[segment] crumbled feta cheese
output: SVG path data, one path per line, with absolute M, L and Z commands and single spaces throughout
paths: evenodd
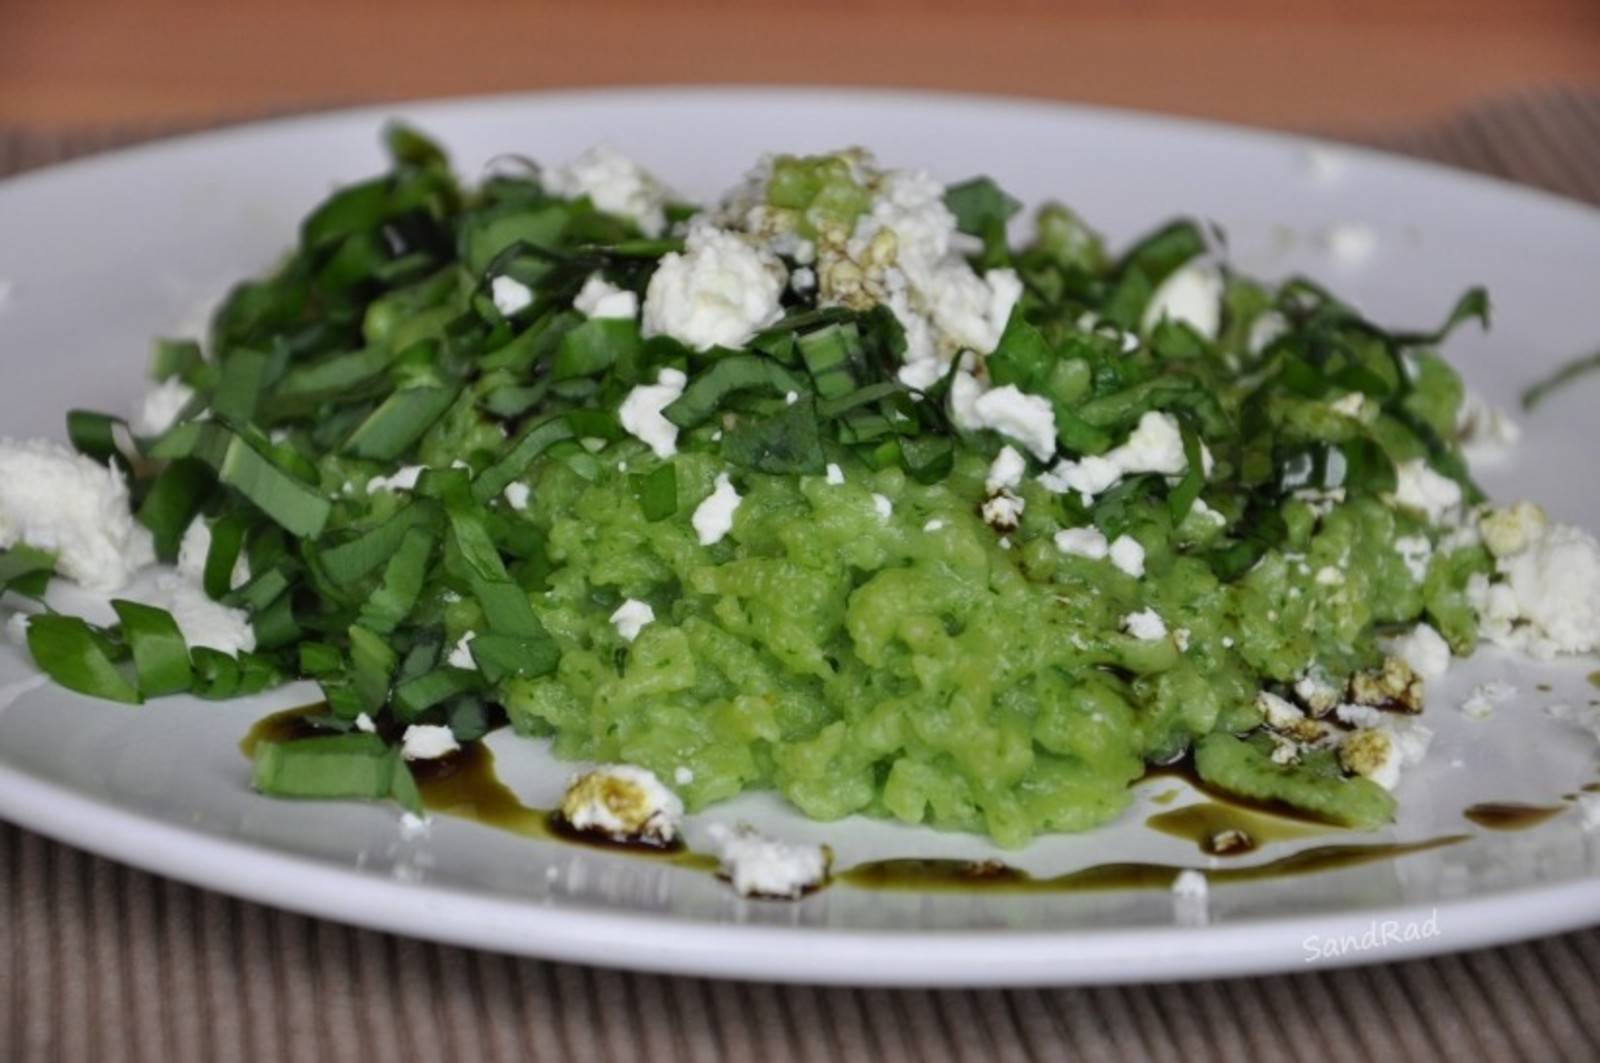
M 1187 652 L 1190 646 L 1192 636 L 1191 631 L 1187 628 L 1178 628 L 1172 632 L 1174 640 L 1180 652 Z
M 1320 717 L 1324 716 L 1338 705 L 1344 693 L 1344 686 L 1335 686 L 1318 668 L 1304 673 L 1295 683 L 1293 688 L 1295 695 L 1313 716 Z
M 508 318 L 514 316 L 531 305 L 533 301 L 533 291 L 526 285 L 512 277 L 504 275 L 494 277 L 491 283 L 491 299 L 497 311 L 503 316 Z
M 875 512 L 880 520 L 887 522 L 893 514 L 893 505 L 890 499 L 879 493 L 873 493 L 871 497 Z
M 1401 768 L 1421 763 L 1431 743 L 1432 730 L 1418 723 L 1403 720 L 1385 719 L 1378 727 L 1353 731 L 1341 741 L 1338 752 L 1341 765 L 1349 772 L 1367 777 L 1391 791 L 1398 785 Z
M 1331 256 L 1342 265 L 1355 266 L 1362 264 L 1371 258 L 1377 247 L 1378 240 L 1376 230 L 1370 225 L 1352 222 L 1342 222 L 1330 226 L 1322 233 L 1322 238 Z
M 1434 627 L 1426 623 L 1419 623 L 1405 635 L 1383 642 L 1384 651 L 1402 659 L 1415 674 L 1425 680 L 1440 677 L 1448 670 L 1451 656 L 1448 644 Z
M 1108 556 L 1109 548 L 1107 540 L 1099 530 L 1091 526 L 1063 529 L 1055 534 L 1054 542 L 1058 550 L 1065 554 L 1096 560 L 1104 559 Z
M 1426 536 L 1414 535 L 1395 538 L 1394 547 L 1412 578 L 1418 585 L 1425 581 L 1433 550 L 1432 546 Z
M 1175 418 L 1165 412 L 1149 411 L 1142 415 L 1136 427 L 1124 443 L 1103 455 L 1058 462 L 1052 470 L 1038 479 L 1041 484 L 1055 493 L 1077 492 L 1090 498 L 1107 490 L 1126 475 L 1152 473 L 1174 476 L 1183 474 L 1187 468 L 1181 433 Z
M 573 830 L 597 833 L 617 840 L 642 842 L 662 846 L 671 844 L 678 838 L 683 811 L 683 802 L 650 771 L 633 765 L 615 764 L 602 766 L 575 776 L 569 783 L 560 805 L 561 815 Z
M 1181 267 L 1166 278 L 1150 297 L 1141 324 L 1142 331 L 1148 335 L 1162 319 L 1187 325 L 1206 339 L 1214 340 L 1219 335 L 1224 279 L 1221 272 L 1214 264 L 1204 261 L 1193 261 Z
M 180 414 L 194 396 L 194 391 L 180 379 L 174 376 L 154 385 L 145 395 L 132 420 L 132 431 L 139 436 L 157 436 L 164 433 L 175 424 Z
M 91 590 L 110 593 L 124 586 L 134 571 L 155 560 L 150 532 L 132 518 L 127 486 L 120 472 L 48 440 L 17 441 L 0 439 L 0 550 L 21 542 L 56 555 L 57 572 Z
M 1542 507 L 1527 501 L 1522 501 L 1509 506 L 1489 509 L 1478 517 L 1477 526 L 1482 543 L 1497 559 L 1522 552 L 1543 537 L 1550 523 Z
M 982 518 L 989 526 L 1002 533 L 1013 531 L 1019 526 L 1025 507 L 1025 501 L 1008 490 L 1003 490 L 990 496 L 981 507 Z
M 638 299 L 636 293 L 616 286 L 606 281 L 601 274 L 595 273 L 588 278 L 574 299 L 573 306 L 587 317 L 593 319 L 634 319 L 638 314 Z
M 943 529 L 945 525 L 942 519 L 934 518 L 927 521 L 923 526 L 923 531 L 929 533 L 937 532 Z
M 1330 565 L 1319 568 L 1316 573 L 1314 579 L 1318 585 L 1327 586 L 1339 586 L 1344 584 L 1345 580 L 1344 574 L 1339 568 Z
M 1227 519 L 1223 514 L 1212 508 L 1201 498 L 1196 497 L 1189 513 L 1199 520 L 1217 527 L 1224 527 L 1227 523 Z
M 176 564 L 179 573 L 198 584 L 203 580 L 206 562 L 210 551 L 212 538 L 211 528 L 204 517 L 196 516 L 187 527 L 180 543 Z M 249 582 L 250 574 L 248 560 L 242 549 L 235 559 L 230 575 L 230 589 L 236 589 Z
M 165 609 L 174 619 L 190 648 L 205 647 L 229 654 L 255 649 L 254 631 L 248 612 L 221 604 L 207 596 L 197 581 L 179 573 L 163 572 L 155 577 L 148 587 L 129 592 L 130 596 L 143 603 Z
M 1502 458 L 1520 440 L 1521 428 L 1501 409 L 1478 395 L 1469 392 L 1464 396 L 1458 412 L 1455 426 L 1457 438 L 1467 459 L 1473 463 L 1488 463 Z
M 835 463 L 827 463 L 826 470 L 825 482 L 830 485 L 834 486 L 843 485 L 845 482 L 845 478 L 839 465 Z
M 530 489 L 525 483 L 514 481 L 506 486 L 503 493 L 505 500 L 512 509 L 520 511 L 526 510 L 530 499 Z
M 1047 399 L 1022 392 L 1013 384 L 971 394 L 970 389 L 978 387 L 974 378 L 963 371 L 956 374 L 952 393 L 952 414 L 958 426 L 969 431 L 992 430 L 1019 442 L 1042 461 L 1050 458 L 1056 450 L 1056 428 L 1053 408 Z M 961 384 L 963 395 L 959 401 L 954 391 L 955 384 Z
M 1462 713 L 1471 719 L 1484 719 L 1491 715 L 1497 705 L 1510 699 L 1517 694 L 1517 688 L 1503 681 L 1493 680 L 1477 685 L 1469 696 L 1460 706 Z
M 816 273 L 811 267 L 801 266 L 793 271 L 790 278 L 790 288 L 798 294 L 805 294 L 815 289 L 817 282 Z
M 611 615 L 609 619 L 622 639 L 630 643 L 634 641 L 644 627 L 655 620 L 653 609 L 648 603 L 630 598 L 624 601 Z
M 426 470 L 426 466 L 416 465 L 403 466 L 389 477 L 375 476 L 368 480 L 364 490 L 369 495 L 377 491 L 386 490 L 393 492 L 413 490 L 421 474 Z
M 789 843 L 766 837 L 745 826 L 731 831 L 719 824 L 711 827 L 711 835 L 718 848 L 720 872 L 741 896 L 777 899 L 798 899 L 808 890 L 821 885 L 828 875 L 831 863 L 831 853 L 826 846 L 806 843 Z
M 1139 542 L 1127 534 L 1123 534 L 1110 543 L 1108 552 L 1113 565 L 1131 577 L 1140 578 L 1144 575 L 1145 550 Z
M 1334 412 L 1346 417 L 1359 419 L 1365 407 L 1365 396 L 1359 392 L 1349 392 L 1330 404 L 1330 409 Z
M 1144 641 L 1160 640 L 1168 634 L 1164 620 L 1152 609 L 1147 608 L 1138 612 L 1127 614 L 1121 619 L 1121 628 L 1135 638 Z
M 662 257 L 648 284 L 643 311 L 643 335 L 668 335 L 698 351 L 715 346 L 738 347 L 783 315 L 779 301 L 785 282 L 783 265 L 768 252 L 756 248 L 738 236 L 701 222 L 691 226 L 683 253 L 670 252 Z
M 663 416 L 662 411 L 680 397 L 687 383 L 687 376 L 677 369 L 664 368 L 659 371 L 656 385 L 636 385 L 624 399 L 618 411 L 619 422 L 626 432 L 648 445 L 658 458 L 675 456 L 678 427 Z
M 674 771 L 674 781 L 677 786 L 687 786 L 693 783 L 695 778 L 695 774 L 693 770 L 683 765 L 678 765 Z
M 644 236 L 652 238 L 660 236 L 667 228 L 664 211 L 667 195 L 660 183 L 636 162 L 606 145 L 596 145 L 566 165 L 547 169 L 542 176 L 542 183 L 548 192 L 566 198 L 588 197 L 595 209 L 632 220 Z
M 1500 581 L 1491 584 L 1479 573 L 1469 580 L 1466 595 L 1479 615 L 1482 634 L 1493 641 L 1545 660 L 1562 653 L 1588 653 L 1600 646 L 1600 545 L 1591 534 L 1570 525 L 1554 524 L 1543 527 L 1531 526 L 1520 535 L 1522 549 L 1501 553 L 1495 560 Z M 1512 537 L 1508 534 L 1501 546 L 1510 545 Z
M 1439 524 L 1461 505 L 1462 497 L 1461 488 L 1455 481 L 1436 472 L 1422 459 L 1411 459 L 1396 466 L 1397 486 L 1392 499 L 1394 504 L 1425 515 L 1431 523 Z
M 1264 690 L 1257 693 L 1256 706 L 1261 711 L 1266 725 L 1274 730 L 1285 731 L 1293 730 L 1306 720 L 1304 712 L 1286 699 L 1269 691 Z
M 1025 459 L 1012 447 L 1006 444 L 999 452 L 989 468 L 986 478 L 986 489 L 992 493 L 1004 490 L 1015 490 L 1021 483 L 1026 471 Z
M 1410 714 L 1422 711 L 1423 683 L 1405 659 L 1391 654 L 1385 657 L 1382 668 L 1360 672 L 1351 677 L 1348 694 L 1356 704 L 1392 709 Z
M 428 760 L 440 758 L 458 751 L 460 747 L 449 727 L 440 725 L 412 724 L 403 732 L 401 754 L 405 760 Z
M 1380 728 L 1388 717 L 1383 711 L 1367 706 L 1348 703 L 1338 705 L 1334 711 L 1336 719 L 1347 726 L 1360 729 Z
M 356 730 L 365 733 L 376 733 L 376 728 L 375 723 L 368 713 L 362 712 L 355 718 L 354 723 Z
M 726 473 L 720 473 L 716 478 L 713 492 L 700 503 L 692 515 L 691 521 L 701 545 L 712 545 L 720 541 L 732 529 L 735 513 L 742 500 Z
M 1192 869 L 1184 869 L 1174 878 L 1171 888 L 1176 923 L 1186 926 L 1202 926 L 1209 922 L 1209 893 L 1207 879 L 1202 872 Z
M 403 812 L 400 818 L 400 834 L 404 840 L 415 840 L 429 834 L 430 822 L 425 816 L 421 816 L 408 812 Z
M 469 629 L 460 638 L 447 656 L 446 663 L 450 667 L 467 670 L 477 670 L 477 665 L 470 648 L 470 643 L 476 636 L 476 632 Z
M 785 404 L 791 406 L 796 404 L 799 399 L 799 392 L 791 390 L 787 392 L 784 397 Z

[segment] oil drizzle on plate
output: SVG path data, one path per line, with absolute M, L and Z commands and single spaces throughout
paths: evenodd
M 1190 804 L 1152 815 L 1145 821 L 1147 826 L 1159 832 L 1193 842 L 1208 855 L 1240 855 L 1254 850 L 1262 844 L 1316 835 L 1328 829 L 1316 824 L 1263 813 L 1229 802 L 1211 800 Z
M 1128 862 L 1097 865 L 1056 876 L 1039 878 L 995 861 L 894 859 L 860 864 L 835 874 L 836 880 L 862 889 L 934 891 L 988 891 L 1026 893 L 1060 893 L 1136 889 L 1168 889 L 1185 866 Z M 1257 865 L 1200 869 L 1211 884 L 1268 880 L 1353 867 L 1438 848 L 1466 840 L 1470 835 L 1458 834 L 1409 843 L 1333 845 L 1309 848 Z
M 1503 831 L 1527 829 L 1541 824 L 1565 810 L 1565 805 L 1547 806 L 1513 802 L 1485 802 L 1469 806 L 1463 812 L 1464 817 L 1472 822 L 1488 829 Z
M 565 829 L 551 811 L 528 807 L 496 777 L 492 752 L 483 742 L 472 742 L 448 757 L 411 764 L 425 805 L 431 811 L 539 840 L 587 845 L 664 862 L 684 869 L 716 873 L 717 858 L 683 848 L 669 849 L 619 843 Z M 1094 865 L 1053 877 L 1038 878 L 1002 862 L 928 859 L 893 859 L 863 863 L 833 873 L 830 880 L 863 889 L 933 891 L 997 891 L 1044 893 L 1169 888 L 1184 866 L 1142 863 L 1111 863 Z M 1259 881 L 1347 868 L 1421 852 L 1465 840 L 1469 835 L 1451 835 L 1416 842 L 1337 845 L 1308 848 L 1258 865 L 1201 869 L 1211 882 Z M 240 750 L 250 758 L 261 741 L 285 741 L 325 733 L 309 721 L 326 711 L 323 704 L 315 704 L 277 712 L 258 721 L 240 742 Z M 1228 809 L 1232 813 L 1269 818 L 1246 809 Z M 1179 774 L 1171 769 L 1156 769 L 1150 774 Z M 1315 831 L 1302 818 L 1300 828 L 1309 834 Z

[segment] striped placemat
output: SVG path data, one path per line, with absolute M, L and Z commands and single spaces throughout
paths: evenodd
M 280 912 L 144 874 L 0 822 L 0 1060 L 184 1063 L 247 1058 L 301 1061 L 425 1059 L 451 1063 L 636 1059 L 652 1061 L 951 1060 L 1294 1060 L 1507 1059 L 1592 1061 L 1600 1056 L 1600 929 L 1431 960 L 1267 978 L 1078 989 L 951 991 L 791 987 L 630 974 L 434 945 Z M 1600 202 L 1600 94 L 1548 90 L 1496 101 L 1421 130 L 1350 138 Z M 0 175 L 176 130 L 125 127 L 69 136 L 0 128 Z

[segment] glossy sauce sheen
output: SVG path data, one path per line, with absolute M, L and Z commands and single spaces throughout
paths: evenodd
M 1510 802 L 1485 802 L 1470 806 L 1463 811 L 1463 816 L 1472 822 L 1489 829 L 1504 831 L 1526 829 L 1542 824 L 1565 809 L 1563 805 L 1547 806 Z
M 1190 804 L 1152 815 L 1145 821 L 1147 826 L 1159 832 L 1194 842 L 1202 851 L 1212 855 L 1241 855 L 1267 843 L 1315 835 L 1334 828 L 1259 812 L 1232 802 L 1220 802 L 1212 800 Z M 1243 836 L 1243 843 L 1230 848 L 1220 848 L 1215 840 L 1226 832 L 1237 832 Z

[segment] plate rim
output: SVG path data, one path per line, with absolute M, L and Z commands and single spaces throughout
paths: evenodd
M 1095 984 L 1202 979 L 1385 963 L 1501 944 L 1600 923 L 1600 875 L 1434 903 L 1185 927 L 1172 925 L 1054 930 L 881 930 L 755 925 L 635 911 L 539 904 L 454 886 L 414 883 L 156 819 L 0 762 L 0 819 L 156 875 L 302 915 L 455 945 L 555 960 L 662 973 L 796 983 L 931 987 Z M 212 142 L 288 133 L 307 126 L 369 122 L 428 111 L 442 121 L 455 112 L 582 103 L 670 106 L 673 98 L 711 103 L 721 97 L 795 102 L 862 100 L 869 104 L 1025 108 L 1046 115 L 1140 127 L 1144 130 L 1179 129 L 1256 146 L 1334 150 L 1358 164 L 1425 179 L 1467 183 L 1531 209 L 1559 212 L 1589 225 L 1600 223 L 1600 207 L 1503 178 L 1374 147 L 1203 118 L 1014 95 L 848 86 L 698 84 L 565 89 L 408 99 L 256 118 L 215 128 L 195 129 L 35 168 L 0 180 L 0 205 L 36 186 L 102 168 L 152 161 Z M 1290 961 L 1292 947 L 1311 936 L 1336 937 L 1388 920 L 1420 920 L 1435 912 L 1451 927 L 1437 936 L 1329 957 L 1298 967 Z M 1518 912 L 1515 921 L 1503 918 L 1508 904 Z

